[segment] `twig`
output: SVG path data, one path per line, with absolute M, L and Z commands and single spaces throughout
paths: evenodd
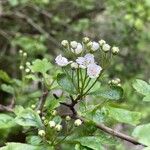
M 46 98 L 47 98 L 49 92 L 47 91 L 45 91 L 42 96 L 41 96 L 38 104 L 37 109 L 38 110 L 42 111 L 45 103 L 46 102 Z
M 117 137 L 121 139 L 129 142 L 133 144 L 138 145 L 147 146 L 139 142 L 135 139 L 132 137 L 127 135 L 114 130 L 113 129 L 108 127 L 103 124 L 95 124 L 96 127 L 101 130 L 109 134 Z M 82 120 L 83 122 L 87 122 L 87 120 L 79 116 L 77 116 L 77 118 Z

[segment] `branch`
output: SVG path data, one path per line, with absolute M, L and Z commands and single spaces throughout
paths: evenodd
M 135 145 L 138 145 L 147 146 L 139 142 L 135 139 L 132 137 L 122 133 L 116 131 L 108 127 L 103 124 L 95 124 L 96 127 L 101 130 L 113 136 L 115 136 L 121 139 L 129 142 Z M 86 119 L 79 116 L 77 116 L 77 118 L 82 120 L 83 122 L 87 122 L 87 120 Z
M 16 99 L 12 98 L 11 103 L 9 105 L 5 106 L 1 104 L 0 105 L 0 112 L 13 112 L 14 104 L 15 104 L 15 100 Z
M 46 90 L 40 98 L 39 103 L 37 107 L 37 111 L 38 110 L 42 111 L 45 103 L 46 102 L 46 98 L 47 98 L 49 92 L 47 91 Z

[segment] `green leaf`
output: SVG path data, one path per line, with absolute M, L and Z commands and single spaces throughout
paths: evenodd
M 6 82 L 9 83 L 11 82 L 11 78 L 9 76 L 5 71 L 1 70 L 0 71 L 0 79 L 1 79 Z
M 28 108 L 26 109 L 25 109 L 20 112 L 18 110 L 19 114 L 18 112 L 16 119 L 15 117 L 15 122 L 20 125 L 23 126 L 32 126 L 40 128 L 43 128 L 43 125 L 41 120 L 39 116 L 36 112 L 29 108 Z
M 14 118 L 6 114 L 0 114 L 0 129 L 3 129 L 10 128 L 16 125 L 15 121 L 14 123 Z
M 113 100 L 118 100 L 122 98 L 123 96 L 123 89 L 121 87 L 115 86 L 110 87 L 109 89 L 97 91 L 98 92 L 92 93 L 96 96 L 99 96 L 106 99 Z
M 133 85 L 134 89 L 137 89 L 135 90 L 141 94 L 146 95 L 150 94 L 150 85 L 144 81 L 139 79 L 137 79 L 135 83 Z
M 41 150 L 37 148 L 39 147 L 36 146 L 33 146 L 28 144 L 18 143 L 10 142 L 12 143 L 7 143 L 6 146 L 5 146 L 1 148 L 0 149 L 1 150 Z
M 37 136 L 27 136 L 26 139 L 27 143 L 32 145 L 36 145 L 34 146 L 39 145 L 43 142 L 42 141 L 41 137 Z
M 48 105 L 48 110 L 51 111 L 60 106 L 60 104 L 58 100 L 54 99 L 53 99 L 50 97 L 48 97 L 46 101 L 47 102 L 46 105 Z
M 138 125 L 136 124 L 140 123 L 141 115 L 139 112 L 135 112 L 129 111 L 125 109 L 117 108 L 108 106 L 107 108 L 106 106 L 107 112 L 108 110 L 108 115 L 109 117 L 114 119 L 119 122 L 126 123 L 133 125 Z
M 97 136 L 87 136 L 85 137 L 81 137 L 73 140 L 73 141 L 78 142 L 83 146 L 85 146 L 92 149 L 93 150 L 104 150 L 103 146 L 101 144 L 101 138 L 100 138 Z
M 75 88 L 72 82 L 67 76 L 66 74 L 62 73 L 63 74 L 58 74 L 57 76 L 57 80 L 58 84 L 62 87 L 62 89 L 72 94 L 75 93 Z
M 4 84 L 2 84 L 1 87 L 2 90 L 6 92 L 11 94 L 15 94 L 14 88 L 12 86 Z
M 140 125 L 135 128 L 132 134 L 134 137 L 138 139 L 138 141 L 148 146 L 150 146 L 150 123 L 148 124 Z
M 150 94 L 146 95 L 143 99 L 143 101 L 150 101 Z
M 45 59 L 39 60 L 41 59 L 36 59 L 30 67 L 30 68 L 32 71 L 33 72 L 39 72 L 43 74 L 44 74 L 51 68 L 51 64 L 48 60 L 44 58 Z

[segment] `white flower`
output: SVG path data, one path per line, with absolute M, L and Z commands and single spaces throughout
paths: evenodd
M 94 57 L 94 55 L 89 53 L 87 54 L 83 57 L 78 57 L 76 60 L 76 61 L 79 65 L 79 67 L 85 69 L 89 64 L 93 64 L 95 62 Z
M 66 121 L 70 121 L 71 119 L 71 117 L 70 116 L 66 116 Z
M 110 45 L 108 44 L 103 44 L 102 49 L 104 50 L 102 51 L 108 52 L 110 49 Z
M 80 119 L 76 119 L 74 123 L 76 127 L 77 126 L 79 126 L 83 123 L 82 122 Z
M 44 130 L 39 130 L 38 133 L 38 135 L 42 136 L 46 136 L 44 135 L 46 134 Z
M 63 55 L 58 55 L 55 59 L 56 63 L 60 66 L 65 66 L 69 64 L 68 59 L 64 57 L 61 56 Z
M 51 128 L 55 127 L 56 123 L 53 121 L 49 121 L 49 124 Z
M 71 68 L 76 68 L 74 69 L 78 68 L 78 64 L 76 62 L 72 62 L 74 63 L 71 63 Z
M 106 44 L 106 41 L 101 39 L 99 42 L 100 46 L 103 46 L 101 45 Z
M 98 50 L 99 48 L 99 43 L 98 43 L 94 41 L 95 42 L 92 42 L 91 50 L 94 51 Z
M 63 40 L 61 43 L 62 46 L 67 47 L 67 45 L 70 43 L 66 40 Z
M 113 48 L 112 46 L 112 52 L 113 54 L 117 54 L 119 52 L 119 48 L 114 46 Z
M 83 47 L 81 43 L 77 43 L 77 44 L 76 48 L 72 49 L 74 48 L 71 48 L 71 51 L 76 54 L 79 54 L 83 51 Z
M 76 41 L 71 41 L 70 44 L 72 48 L 76 48 L 78 44 Z
M 62 129 L 62 125 L 59 124 L 55 126 L 55 128 L 57 131 L 61 131 Z
M 88 65 L 87 69 L 87 73 L 90 78 L 97 78 L 99 75 L 102 69 L 101 67 L 95 64 L 92 64 Z

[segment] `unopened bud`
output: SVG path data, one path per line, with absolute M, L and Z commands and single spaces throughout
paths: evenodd
M 113 48 L 112 46 L 112 52 L 114 55 L 119 53 L 119 48 L 114 46 Z
M 25 69 L 23 68 L 25 67 L 21 65 L 19 68 L 21 70 Z
M 45 116 L 42 116 L 42 120 L 45 120 Z
M 23 50 L 19 50 L 19 54 L 22 54 L 23 52 Z
M 63 40 L 61 43 L 62 46 L 67 47 L 69 43 L 67 40 Z
M 40 114 L 42 112 L 39 110 L 37 110 L 37 113 Z
M 66 118 L 66 121 L 70 121 L 71 119 L 71 117 L 70 116 L 66 116 L 65 120 Z
M 26 65 L 29 66 L 32 64 L 30 62 L 26 62 Z
M 103 44 L 102 49 L 104 52 L 108 52 L 110 49 L 110 45 L 108 44 Z
M 37 106 L 33 104 L 34 105 L 31 105 L 32 110 L 33 109 Z
M 49 124 L 51 128 L 54 128 L 56 124 L 54 121 L 49 121 Z
M 84 43 L 88 43 L 90 39 L 88 37 L 84 37 L 83 40 Z
M 78 64 L 76 62 L 72 62 L 74 63 L 71 63 L 71 68 L 76 68 L 74 69 L 78 68 Z
M 27 67 L 25 70 L 26 73 L 29 73 L 30 71 L 29 67 L 28 69 Z
M 71 41 L 70 44 L 72 48 L 76 48 L 78 44 L 76 41 Z
M 76 127 L 77 126 L 79 126 L 83 123 L 82 122 L 80 119 L 76 119 L 74 123 Z
M 43 137 L 44 137 L 46 133 L 45 132 L 44 130 L 39 130 L 38 133 L 38 135 L 42 136 Z
M 26 51 L 24 54 L 23 52 L 23 56 L 26 57 L 27 55 Z
M 91 50 L 94 51 L 98 50 L 100 46 L 99 47 L 99 43 L 98 43 L 94 41 L 95 42 L 92 42 Z
M 62 125 L 59 124 L 55 126 L 55 128 L 58 132 L 62 130 Z
M 107 43 L 106 42 L 105 40 L 100 40 L 99 42 L 100 46 L 104 46 L 102 45 Z

